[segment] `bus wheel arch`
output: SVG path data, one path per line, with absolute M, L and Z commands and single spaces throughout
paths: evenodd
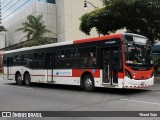
M 15 75 L 15 78 L 16 84 L 21 85 L 23 85 L 24 81 L 23 82 L 21 74 L 18 70 Z
M 27 70 L 26 72 L 25 70 L 23 78 L 24 80 L 25 85 L 29 86 L 30 84 L 31 86 L 31 79 L 30 74 Z
M 93 75 L 89 72 L 87 71 L 83 73 L 81 77 L 81 87 L 85 89 L 85 90 L 90 92 L 93 91 L 94 91 L 95 87 Z

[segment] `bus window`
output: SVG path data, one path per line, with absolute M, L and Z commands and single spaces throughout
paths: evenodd
M 7 66 L 7 58 L 5 56 L 3 59 L 3 66 Z
M 59 62 L 59 67 L 62 68 L 73 68 L 75 66 L 75 62 L 74 57 L 75 59 L 75 52 L 76 54 L 75 49 L 67 49 L 65 50 L 61 50 L 61 56 L 58 62 Z
M 32 63 L 31 55 L 27 54 L 26 54 L 22 56 L 22 60 L 26 66 L 31 67 L 31 63 L 32 65 L 31 61 Z
M 43 60 L 43 55 L 44 57 L 43 53 L 35 53 L 34 55 L 34 59 L 37 60 Z
M 35 53 L 34 56 L 34 68 L 43 68 L 44 66 L 44 54 L 42 53 Z
M 96 67 L 96 47 L 87 47 L 83 48 L 79 48 L 78 51 L 77 58 L 78 56 L 77 60 L 78 66 L 77 67 L 85 68 L 88 67 Z
M 21 60 L 21 56 L 17 55 L 16 54 L 13 58 L 13 64 L 14 64 L 18 65 Z
M 32 61 L 31 58 L 32 57 L 28 54 L 24 54 L 26 55 L 23 55 L 23 61 Z
M 47 69 L 51 69 L 55 68 L 55 58 L 56 54 L 54 53 L 47 53 L 46 56 L 46 61 Z
M 61 57 L 64 58 L 71 58 L 75 57 L 75 49 L 68 49 L 66 50 L 61 50 Z

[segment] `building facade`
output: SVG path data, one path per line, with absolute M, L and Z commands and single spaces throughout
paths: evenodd
M 53 42 L 60 42 L 78 39 L 82 39 L 84 38 L 98 36 L 97 32 L 93 29 L 90 36 L 87 36 L 79 30 L 80 21 L 79 19 L 82 15 L 95 9 L 94 7 L 89 4 L 88 5 L 88 10 L 84 9 L 84 1 L 80 0 L 1 0 L 1 4 L 2 12 L 1 10 L 2 18 L 2 24 L 7 30 L 7 32 L 1 32 L 0 35 L 0 49 L 9 48 L 9 46 L 12 50 L 12 46 L 16 46 L 21 41 L 26 41 L 26 38 L 22 38 L 26 35 L 24 33 L 20 31 L 16 32 L 17 29 L 22 27 L 22 23 L 25 22 L 28 15 L 34 15 L 36 16 L 42 14 L 44 23 L 46 26 L 51 32 L 52 33 L 46 33 L 42 36 L 49 38 L 53 38 Z M 96 6 L 101 8 L 102 4 L 101 0 L 87 0 L 90 2 Z

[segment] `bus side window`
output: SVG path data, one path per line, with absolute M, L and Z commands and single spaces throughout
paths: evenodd
M 96 47 L 87 47 L 83 48 L 78 48 L 77 61 L 78 64 L 77 67 L 85 68 L 90 67 L 96 67 L 96 61 L 97 63 L 96 58 Z
M 3 66 L 7 66 L 7 58 L 5 56 L 3 59 Z
M 74 61 L 76 50 L 74 49 L 68 49 L 64 50 L 61 50 L 61 57 L 59 62 L 61 63 L 59 64 L 61 68 L 73 68 L 75 65 L 75 59 Z
M 44 66 L 44 54 L 42 53 L 35 53 L 34 56 L 34 62 L 35 68 L 43 68 Z
M 10 58 L 10 62 L 13 61 L 14 66 L 15 65 L 19 65 L 21 61 L 21 56 L 17 55 L 16 55 L 12 58 L 14 59 Z M 12 59 L 13 60 L 11 60 L 11 59 Z
M 75 64 L 75 60 L 73 59 L 75 59 L 75 55 L 76 51 L 75 49 L 66 49 L 64 50 L 58 50 L 56 56 L 56 67 L 61 68 L 73 68 Z
M 27 67 L 31 67 L 32 66 L 31 61 L 32 63 L 31 55 L 27 54 L 26 54 L 22 56 L 22 60 Z

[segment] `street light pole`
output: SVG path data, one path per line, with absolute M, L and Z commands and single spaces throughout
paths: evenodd
M 87 2 L 89 4 L 96 9 L 100 8 L 98 7 L 97 7 L 90 2 L 89 2 L 86 0 L 84 0 L 84 8 L 87 9 Z
M 6 35 L 6 31 L 5 34 L 5 49 L 7 46 Z
M 96 9 L 99 9 L 99 7 L 97 7 L 90 2 L 89 2 L 86 0 L 84 0 L 84 8 L 87 9 L 87 2 L 89 4 Z M 98 36 L 100 36 L 100 33 L 96 30 L 98 32 Z

